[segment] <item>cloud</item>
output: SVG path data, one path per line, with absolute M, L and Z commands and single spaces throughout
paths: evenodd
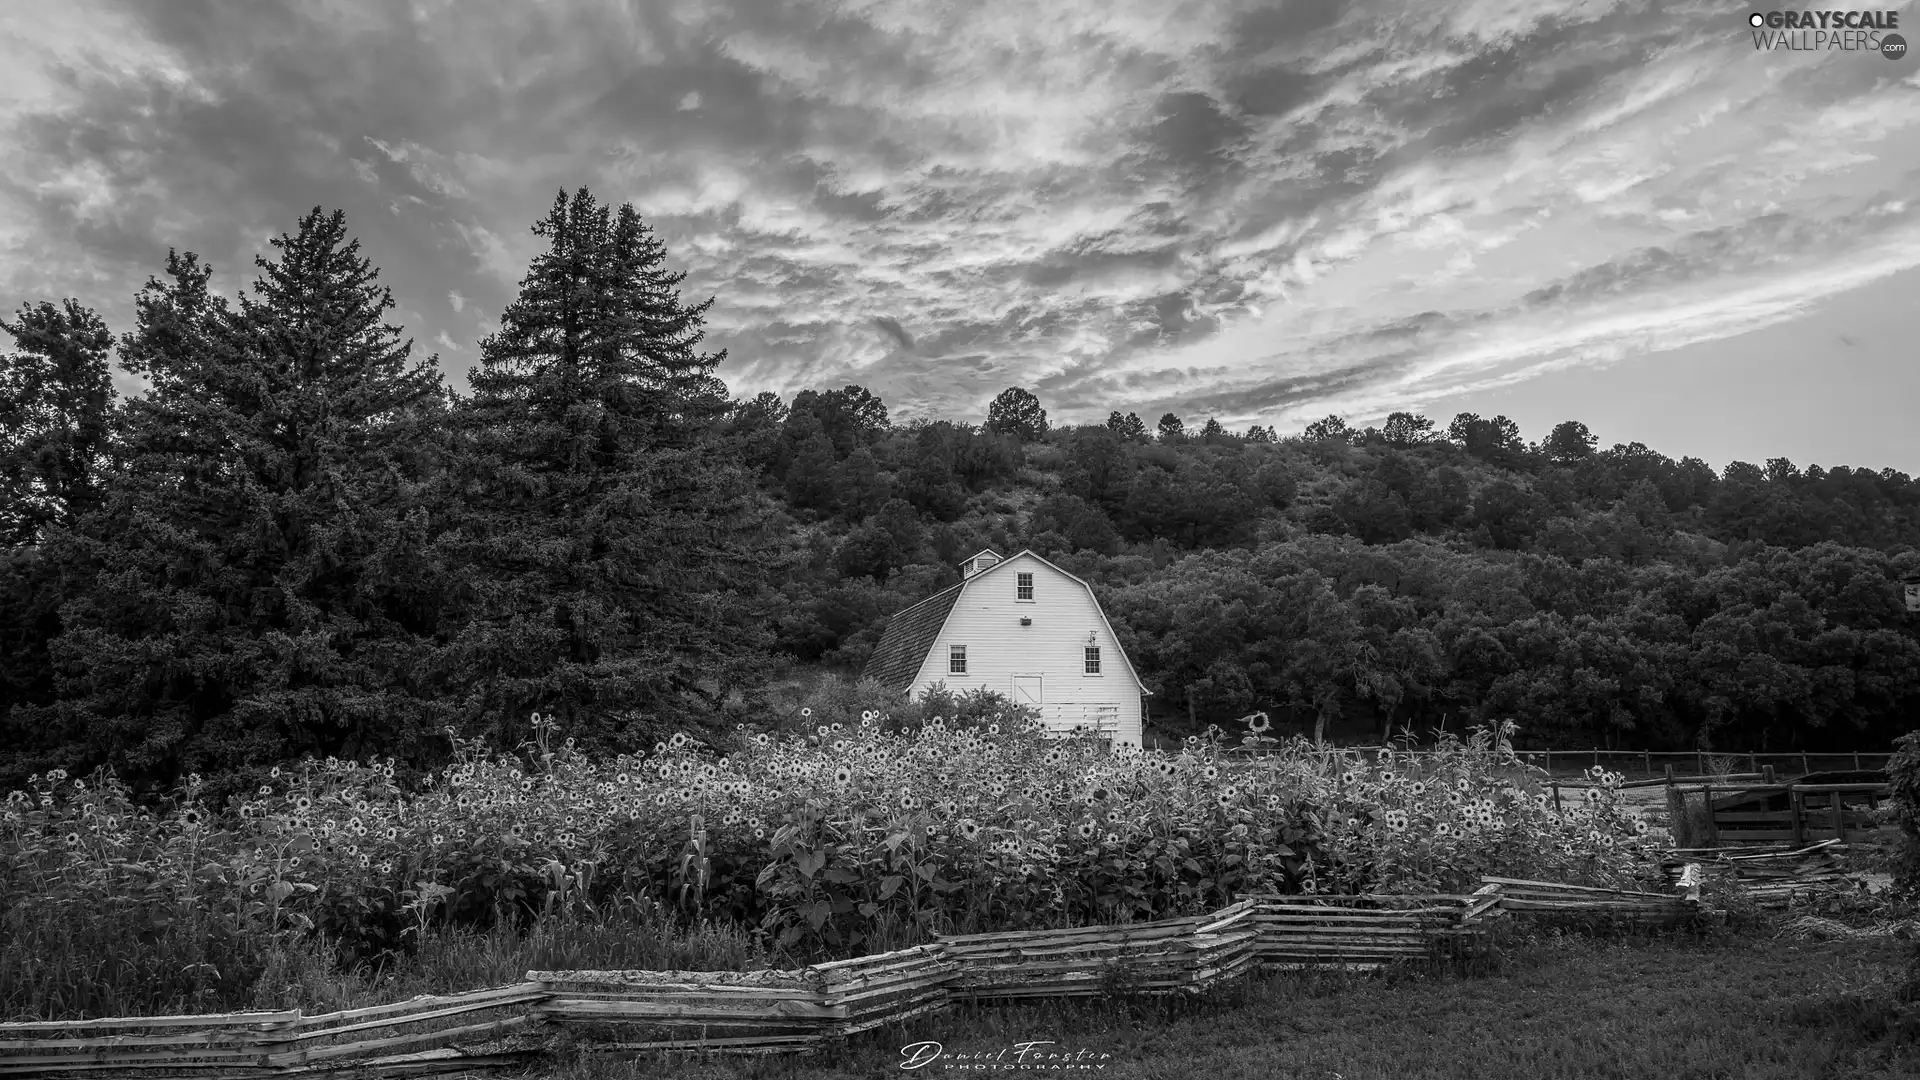
M 711 298 L 708 346 L 730 352 L 721 374 L 741 393 L 863 381 L 899 415 L 976 415 L 1006 385 L 1034 386 L 1059 420 L 1209 409 L 1238 420 L 1381 412 L 1570 365 L 1611 363 L 1803 312 L 1819 298 L 1920 262 L 1914 234 L 1920 84 L 1875 56 L 1753 52 L 1738 12 L 1628 0 L 1224 0 L 1175 6 L 1152 0 L 980 1 L 960 7 L 905 2 L 421 3 L 324 10 L 286 0 L 233 10 L 198 0 L 159 5 L 89 2 L 0 17 L 0 284 L 18 299 L 81 294 L 124 328 L 133 292 L 172 247 L 200 251 L 236 289 L 265 241 L 315 204 L 342 207 L 404 307 L 444 294 L 453 315 L 502 310 L 543 242 L 529 230 L 563 188 L 634 203 L 667 245 L 689 299 Z
M 916 346 L 913 337 L 904 330 L 898 320 L 891 317 L 883 316 L 874 319 L 875 325 L 892 337 L 901 349 L 910 350 Z

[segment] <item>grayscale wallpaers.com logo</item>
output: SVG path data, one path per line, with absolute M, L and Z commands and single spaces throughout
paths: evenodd
M 1822 11 L 1788 11 L 1753 12 L 1748 18 L 1756 50 L 1821 51 L 1852 51 L 1875 52 L 1889 59 L 1902 59 L 1907 55 L 1906 42 L 1898 33 L 1898 13 L 1884 10 Z

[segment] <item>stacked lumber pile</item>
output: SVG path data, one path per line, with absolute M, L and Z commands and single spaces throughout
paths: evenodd
M 941 936 L 938 941 L 961 969 L 949 992 L 956 1001 L 1061 996 L 1093 996 L 1119 992 L 1154 994 L 1198 993 L 1243 972 L 1256 958 L 1255 944 L 1261 931 L 1251 923 L 1257 903 L 1246 899 L 1214 913 L 1145 923 L 991 934 Z
M 1470 895 L 1263 896 L 1254 919 L 1262 931 L 1256 955 L 1263 965 L 1284 968 L 1333 967 L 1354 970 L 1374 969 L 1395 961 L 1430 957 L 1483 936 L 1485 918 L 1498 914 L 1499 886 L 1489 885 Z
M 1707 872 L 1728 876 L 1743 886 L 1748 895 L 1762 908 L 1786 908 L 1795 897 L 1847 887 L 1848 881 L 1843 859 L 1848 847 L 1836 838 L 1801 848 L 1762 847 L 1674 850 L 1663 863 L 1670 875 L 1677 873 L 1685 858 L 1700 860 Z
M 1500 887 L 1499 906 L 1505 911 L 1541 914 L 1595 914 L 1647 924 L 1669 924 L 1687 919 L 1699 911 L 1697 880 L 1684 883 L 1689 892 L 1684 895 L 1509 879 L 1489 876 L 1481 880 Z
M 422 1074 L 513 1061 L 524 1055 L 512 1051 L 469 1054 L 460 1049 L 495 1042 L 527 1030 L 535 1023 L 525 1007 L 546 998 L 546 990 L 534 982 L 455 995 L 418 997 L 405 1002 L 304 1017 L 300 1010 L 175 1017 L 165 1016 L 0 1024 L 0 1075 L 136 1074 L 166 1069 L 236 1078 L 319 1075 L 350 1067 L 386 1075 Z M 395 1029 L 411 1029 L 398 1034 L 373 1035 Z

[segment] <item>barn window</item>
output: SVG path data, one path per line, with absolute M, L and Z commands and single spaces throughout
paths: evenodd
M 967 668 L 966 647 L 962 645 L 951 645 L 949 651 L 949 674 L 966 674 Z
M 1084 650 L 1084 673 L 1089 674 L 1098 674 L 1101 670 L 1100 646 L 1087 646 Z
M 1034 599 L 1034 589 L 1033 574 L 1029 572 L 1021 572 L 1016 574 L 1016 600 L 1030 601 Z

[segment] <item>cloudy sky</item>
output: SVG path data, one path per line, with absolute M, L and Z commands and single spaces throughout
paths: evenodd
M 694 299 L 714 295 L 710 342 L 731 352 L 720 373 L 738 393 L 864 384 L 896 414 L 978 419 L 1001 388 L 1031 387 L 1058 421 L 1101 420 L 1111 408 L 1298 428 L 1331 412 L 1363 425 L 1395 409 L 1511 415 L 1533 439 L 1559 419 L 1583 418 L 1606 443 L 1637 439 L 1675 456 L 1920 468 L 1920 63 L 1865 52 L 1756 52 L 1744 8 L 1705 2 L 1322 0 L 645 0 L 638 2 L 115 3 L 8 0 L 0 15 L 0 306 L 73 294 L 126 330 L 133 294 L 173 246 L 202 254 L 229 295 L 252 282 L 252 257 L 314 205 L 341 209 L 397 296 L 399 320 L 458 386 L 539 244 L 529 229 L 564 186 L 631 203 L 658 228 Z M 1911 0 L 1886 8 L 1920 24 Z

